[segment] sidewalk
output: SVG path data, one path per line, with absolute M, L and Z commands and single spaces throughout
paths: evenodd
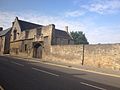
M 32 63 L 42 63 L 56 66 L 61 67 L 63 67 L 71 69 L 80 70 L 94 73 L 105 75 L 116 77 L 120 78 L 120 70 L 118 71 L 119 70 L 114 70 L 107 68 L 97 68 L 97 67 L 82 65 L 84 66 L 80 65 L 70 65 L 59 62 L 52 61 L 50 60 L 46 60 L 34 58 L 26 58 L 17 56 L 3 55 L 4 56 L 15 58 L 20 59 L 31 62 Z

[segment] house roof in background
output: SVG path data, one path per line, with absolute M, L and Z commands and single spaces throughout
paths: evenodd
M 68 39 L 72 39 L 68 32 L 62 30 L 56 29 L 55 30 L 55 37 Z
M 21 31 L 33 29 L 38 27 L 42 27 L 42 25 L 36 24 L 29 22 L 21 20 L 18 20 L 21 30 Z
M 3 36 L 7 34 L 11 29 L 12 28 L 7 28 L 9 29 L 6 29 L 2 31 L 0 31 L 0 36 Z
M 28 30 L 40 27 L 43 27 L 43 25 L 36 24 L 29 22 L 17 19 L 19 18 L 17 17 L 15 18 L 18 20 L 21 30 L 21 31 Z M 67 39 L 72 39 L 72 38 L 69 34 L 68 32 L 62 30 L 56 29 L 55 30 L 55 37 Z

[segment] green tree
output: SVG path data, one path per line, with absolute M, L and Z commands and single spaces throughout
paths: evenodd
M 85 38 L 85 33 L 84 35 L 82 31 L 74 31 L 76 32 L 73 31 L 71 32 L 70 33 L 73 38 L 74 42 L 74 44 L 89 44 L 89 41 L 88 43 L 86 36 Z

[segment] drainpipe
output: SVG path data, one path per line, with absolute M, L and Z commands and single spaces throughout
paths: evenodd
M 81 63 L 83 66 L 84 62 L 84 53 L 85 45 L 83 43 L 83 48 L 82 59 L 82 63 Z

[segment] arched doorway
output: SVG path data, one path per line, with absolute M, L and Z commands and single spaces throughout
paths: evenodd
M 40 58 L 41 60 L 42 56 L 42 45 L 40 43 L 36 43 L 35 45 L 34 43 L 33 55 L 34 58 Z

